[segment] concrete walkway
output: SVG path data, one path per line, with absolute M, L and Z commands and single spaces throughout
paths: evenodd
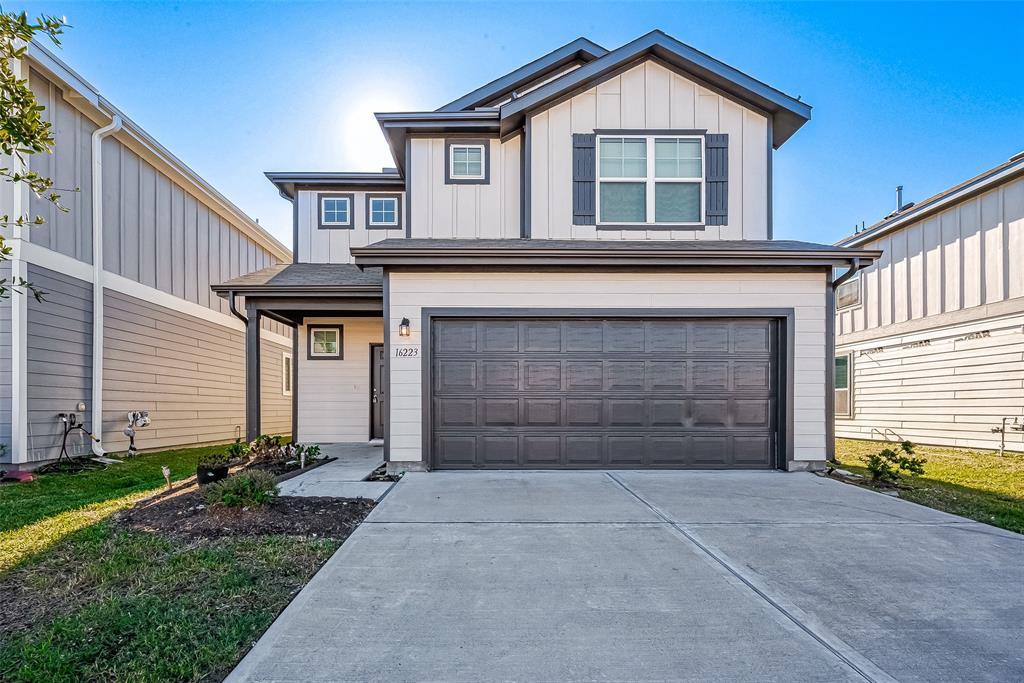
M 749 681 L 1010 681 L 1024 678 L 1024 537 L 810 474 L 703 472 L 437 472 L 407 474 L 270 628 L 227 680 L 232 681 L 591 681 L 622 680 Z
M 392 486 L 392 482 L 368 482 L 363 480 L 383 463 L 383 446 L 362 443 L 358 444 L 321 444 L 321 451 L 324 455 L 338 459 L 316 468 L 306 473 L 280 483 L 280 496 L 313 496 L 372 499 L 379 500 Z

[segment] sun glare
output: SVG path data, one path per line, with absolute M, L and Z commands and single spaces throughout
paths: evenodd
M 375 80 L 355 87 L 353 91 L 361 93 L 357 98 L 340 100 L 337 104 L 339 127 L 336 133 L 336 143 L 343 167 L 363 171 L 376 171 L 383 167 L 393 167 L 395 164 L 381 130 L 374 116 L 374 112 L 386 112 L 416 110 L 408 84 Z

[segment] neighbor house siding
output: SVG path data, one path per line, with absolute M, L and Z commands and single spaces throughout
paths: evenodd
M 768 118 L 696 83 L 654 61 L 648 60 L 530 118 L 530 233 L 533 238 L 631 239 L 768 239 L 768 134 L 770 122 Z M 594 226 L 574 226 L 572 206 L 572 134 L 591 133 L 598 129 L 685 129 L 705 129 L 709 133 L 724 133 L 729 135 L 728 224 L 696 230 L 651 231 L 639 230 L 618 231 L 596 230 Z
M 369 440 L 370 424 L 370 344 L 383 343 L 383 322 L 381 318 L 359 317 L 355 318 L 306 318 L 300 331 L 298 369 L 298 440 L 305 442 L 365 442 Z M 340 324 L 343 328 L 343 359 L 311 360 L 307 359 L 307 328 L 309 324 L 321 325 Z
M 394 189 L 381 188 L 381 190 L 349 190 L 297 191 L 298 213 L 298 231 L 297 262 L 308 263 L 353 263 L 354 259 L 349 252 L 350 247 L 362 246 L 390 238 L 400 238 L 406 236 L 404 219 L 407 208 L 405 194 Z M 367 194 L 400 194 L 402 220 L 399 226 L 386 229 L 379 228 L 367 229 L 366 198 Z M 319 228 L 319 196 L 321 194 L 353 194 L 352 227 Z
M 27 389 L 28 431 L 28 461 L 49 460 L 59 455 L 63 431 L 57 413 L 74 413 L 89 427 L 89 411 L 91 406 L 92 360 L 92 295 L 91 284 L 29 263 L 29 281 L 46 293 L 43 301 L 28 298 Z M 89 440 L 78 430 L 68 441 L 70 455 L 80 455 L 90 452 Z M 86 402 L 86 412 L 76 409 L 79 402 Z
M 521 136 L 515 136 L 503 143 L 493 138 L 488 140 L 490 165 L 488 183 L 446 184 L 446 140 L 442 138 L 414 138 L 410 140 L 409 182 L 411 189 L 412 238 L 520 238 L 520 164 Z
M 1024 313 L 932 329 L 928 331 L 837 346 L 837 354 L 851 354 L 853 383 L 852 417 L 836 416 L 836 436 L 866 439 L 907 440 L 920 443 L 961 447 L 994 449 L 999 447 L 1000 435 L 991 430 L 1000 426 L 1002 417 L 1014 417 L 1024 423 Z M 1006 445 L 1009 450 L 1024 451 L 1024 432 L 1007 432 Z
M 584 314 L 587 308 L 621 308 L 635 314 L 649 308 L 794 308 L 795 318 L 795 366 L 792 372 L 794 391 L 794 461 L 821 461 L 826 458 L 825 365 L 825 275 L 820 273 L 684 272 L 533 272 L 527 278 L 516 272 L 389 272 L 389 319 L 391 344 L 421 344 L 421 309 L 431 307 L 530 308 L 573 308 Z M 422 358 L 396 358 L 389 348 L 390 364 L 390 460 L 419 463 L 423 457 L 421 445 Z M 397 329 L 403 316 L 413 321 L 411 337 L 399 338 Z
M 11 297 L 0 299 L 0 443 L 6 448 L 0 448 L 0 462 L 9 462 L 11 457 L 12 384 L 12 344 L 11 321 Z M 11 272 L 10 262 L 0 261 L 0 279 L 9 280 Z

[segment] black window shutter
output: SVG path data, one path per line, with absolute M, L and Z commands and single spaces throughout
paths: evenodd
M 706 134 L 705 139 L 706 165 L 705 175 L 706 195 L 706 226 L 728 225 L 728 134 Z
M 596 134 L 573 134 L 573 225 L 596 225 Z

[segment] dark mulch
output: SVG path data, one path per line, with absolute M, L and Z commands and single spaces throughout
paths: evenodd
M 343 540 L 358 526 L 374 506 L 374 502 L 363 499 L 346 499 L 322 497 L 281 497 L 271 504 L 253 508 L 233 509 L 208 507 L 197 487 L 190 486 L 156 495 L 117 515 L 115 519 L 118 524 L 134 530 L 165 533 L 195 538 L 215 538 L 225 536 L 253 536 L 278 534 L 313 537 L 324 537 Z
M 382 465 L 365 478 L 366 481 L 382 482 L 396 482 L 401 479 L 401 475 L 389 474 L 386 471 L 386 465 Z

